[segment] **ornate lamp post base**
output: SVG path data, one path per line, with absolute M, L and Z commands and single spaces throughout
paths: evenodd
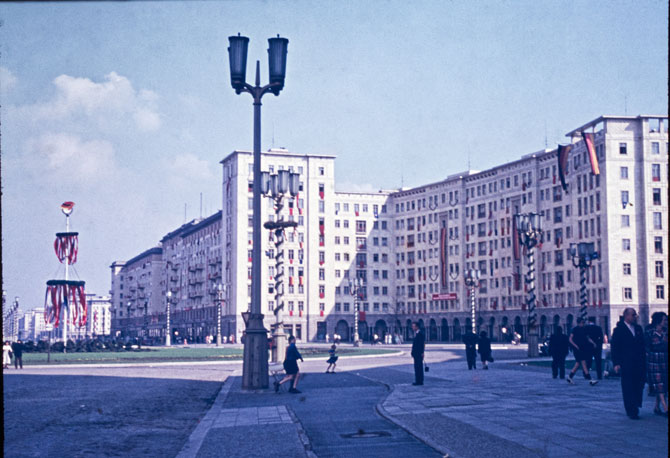
M 247 324 L 244 346 L 244 357 L 242 389 L 264 389 L 268 388 L 268 364 L 267 331 L 263 325 L 264 314 L 250 314 Z
M 360 346 L 360 342 L 359 335 L 356 331 L 356 333 L 354 333 L 354 340 L 353 345 L 354 347 L 358 347 Z
M 273 336 L 274 345 L 272 351 L 272 362 L 281 362 L 284 355 L 285 355 L 287 343 L 287 337 L 284 331 L 283 325 L 284 324 L 280 323 L 276 325 Z
M 534 358 L 539 356 L 539 338 L 538 331 L 537 327 L 533 327 L 529 329 L 527 338 L 528 346 L 528 357 Z

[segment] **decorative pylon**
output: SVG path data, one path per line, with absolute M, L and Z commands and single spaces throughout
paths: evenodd
M 77 262 L 78 248 L 78 232 L 70 232 L 69 219 L 74 207 L 74 202 L 68 201 L 61 204 L 61 209 L 66 218 L 66 231 L 57 233 L 54 245 L 54 250 L 59 262 L 63 263 L 65 267 L 64 279 L 56 279 L 48 280 L 45 297 L 45 311 L 44 316 L 46 325 L 52 323 L 57 329 L 63 321 L 62 332 L 65 352 L 67 340 L 67 327 L 69 323 L 80 326 L 86 325 L 88 312 L 87 307 L 84 281 L 74 280 L 69 280 L 69 267 Z

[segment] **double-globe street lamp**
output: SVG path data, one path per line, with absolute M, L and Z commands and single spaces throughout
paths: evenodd
M 283 296 L 284 270 L 284 251 L 283 247 L 286 228 L 295 228 L 298 224 L 294 221 L 285 221 L 281 213 L 284 205 L 283 200 L 287 194 L 295 198 L 299 191 L 299 174 L 286 170 L 279 170 L 275 175 L 265 171 L 261 173 L 261 190 L 262 194 L 273 199 L 274 203 L 275 219 L 265 222 L 264 227 L 274 233 L 275 253 L 275 307 L 272 311 L 275 315 L 275 325 L 273 335 L 273 343 L 272 362 L 278 362 L 284 354 L 286 345 L 285 335 L 283 327 L 282 311 L 284 307 Z
M 599 259 L 599 253 L 595 250 L 595 246 L 593 242 L 581 242 L 577 244 L 571 244 L 569 248 L 569 253 L 574 267 L 578 267 L 580 271 L 580 304 L 581 306 L 579 316 L 585 320 L 587 316 L 587 309 L 588 301 L 586 287 L 586 279 L 587 271 L 591 266 L 593 261 Z
M 361 292 L 365 286 L 365 280 L 361 277 L 356 277 L 349 280 L 349 286 L 350 292 L 353 297 L 354 303 L 354 340 L 353 345 L 357 347 L 360 345 L 358 328 L 359 326 L 359 297 Z
M 518 234 L 520 244 L 526 248 L 528 267 L 528 273 L 525 280 L 529 288 L 527 301 L 528 315 L 528 357 L 539 357 L 537 318 L 536 308 L 537 300 L 535 292 L 535 272 L 534 249 L 542 240 L 542 221 L 541 216 L 535 213 L 527 214 L 514 214 L 516 229 Z
M 268 387 L 267 332 L 263 325 L 263 315 L 261 311 L 262 288 L 261 275 L 261 157 L 260 149 L 261 135 L 261 97 L 270 91 L 277 97 L 284 86 L 288 39 L 278 37 L 269 39 L 269 47 L 268 51 L 270 83 L 260 87 L 260 61 L 256 61 L 255 87 L 246 82 L 246 66 L 249 38 L 238 35 L 229 37 L 229 56 L 231 83 L 237 94 L 246 92 L 252 95 L 254 102 L 253 188 L 253 221 L 252 278 L 251 304 L 249 318 L 246 322 L 246 335 L 244 345 L 243 375 L 242 384 L 243 389 L 259 389 Z
M 472 332 L 477 335 L 476 328 L 476 322 L 475 299 L 475 290 L 479 287 L 480 283 L 480 277 L 481 275 L 479 269 L 469 269 L 465 272 L 464 279 L 465 283 L 469 290 L 471 310 L 471 316 Z

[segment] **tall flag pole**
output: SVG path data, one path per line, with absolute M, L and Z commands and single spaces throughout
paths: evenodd
M 594 133 L 587 133 L 582 131 L 582 136 L 584 140 L 589 156 L 593 175 L 598 175 L 600 174 L 598 161 L 595 150 L 594 143 Z

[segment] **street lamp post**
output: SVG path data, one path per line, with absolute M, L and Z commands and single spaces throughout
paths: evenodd
M 165 339 L 166 337 L 165 344 L 167 347 L 171 346 L 171 341 L 170 310 L 172 298 L 172 293 L 169 289 L 166 294 L 166 324 Z
M 350 292 L 353 297 L 354 301 L 354 342 L 353 344 L 356 348 L 360 345 L 358 328 L 359 322 L 359 303 L 358 298 L 360 291 L 364 285 L 364 281 L 362 277 L 357 277 L 353 279 L 349 279 L 349 284 Z
M 527 302 L 528 308 L 528 357 L 539 357 L 538 337 L 535 286 L 534 282 L 535 278 L 534 249 L 542 240 L 542 221 L 540 215 L 533 213 L 528 214 L 515 214 L 514 216 L 519 239 L 520 243 L 526 248 L 528 264 L 528 273 L 525 280 L 529 285 L 528 298 Z
M 15 298 L 12 311 L 13 315 L 12 316 L 12 340 L 16 341 L 17 339 L 18 341 L 18 318 L 19 300 L 19 296 L 15 296 Z
M 273 341 L 272 362 L 279 362 L 285 352 L 286 338 L 283 327 L 282 313 L 284 306 L 283 299 L 284 265 L 284 252 L 283 247 L 286 228 L 295 228 L 298 224 L 294 221 L 285 221 L 281 212 L 284 206 L 283 199 L 289 192 L 292 197 L 297 196 L 299 191 L 299 174 L 285 170 L 281 170 L 276 174 L 261 172 L 261 192 L 274 200 L 275 217 L 274 221 L 269 221 L 264 224 L 265 228 L 274 232 L 275 254 L 275 301 L 276 305 L 273 311 L 276 317 L 275 328 L 273 334 Z
M 225 295 L 226 289 L 226 285 L 220 283 L 217 288 L 217 297 L 218 301 L 217 314 L 217 336 L 216 345 L 219 346 L 222 344 L 221 327 L 221 321 L 222 311 Z
M 570 245 L 569 251 L 574 267 L 578 267 L 580 270 L 580 303 L 581 307 L 579 316 L 585 320 L 587 316 L 587 305 L 588 303 L 586 287 L 586 279 L 587 269 L 591 267 L 593 260 L 599 259 L 599 253 L 595 249 L 594 242 L 581 242 L 579 243 Z
M 260 61 L 256 62 L 255 87 L 246 82 L 246 71 L 247 51 L 249 39 L 239 35 L 229 37 L 229 55 L 231 83 L 237 94 L 246 92 L 252 95 L 254 102 L 253 198 L 253 239 L 252 262 L 252 296 L 249 319 L 246 325 L 246 336 L 244 344 L 244 354 L 242 388 L 247 389 L 268 388 L 267 331 L 263 325 L 263 315 L 261 311 L 262 286 L 261 281 L 261 159 L 260 147 L 261 139 L 261 97 L 270 91 L 277 97 L 284 86 L 288 39 L 278 37 L 269 39 L 269 73 L 270 83 L 260 87 Z
M 477 269 L 470 269 L 465 272 L 464 280 L 466 285 L 469 289 L 470 297 L 472 329 L 472 333 L 476 334 L 476 327 L 475 294 L 475 290 L 479 287 L 480 283 L 480 271 Z

